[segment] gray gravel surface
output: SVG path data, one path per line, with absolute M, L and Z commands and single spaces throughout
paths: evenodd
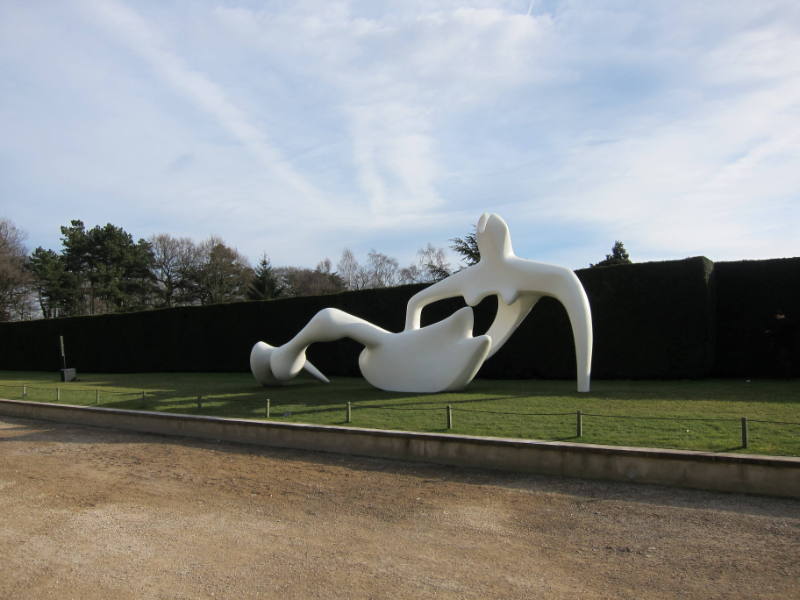
M 182 439 L 0 417 L 0 598 L 73 599 L 143 598 L 174 599 L 221 598 L 607 598 L 617 599 L 682 598 L 800 598 L 800 501 L 474 470 Z

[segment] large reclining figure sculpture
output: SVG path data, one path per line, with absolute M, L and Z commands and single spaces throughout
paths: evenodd
M 542 296 L 552 296 L 565 306 L 572 328 L 577 362 L 577 388 L 579 392 L 589 392 L 592 348 L 592 329 L 590 307 L 583 287 L 573 272 L 567 268 L 521 259 L 513 253 L 508 226 L 498 215 L 483 214 L 478 222 L 476 237 L 481 256 L 480 261 L 422 290 L 410 299 L 407 308 L 405 329 L 398 333 L 389 332 L 367 321 L 333 308 L 321 310 L 292 340 L 277 348 L 260 341 L 253 348 L 250 359 L 251 369 L 256 379 L 265 385 L 289 380 L 304 369 L 322 381 L 329 381 L 306 358 L 305 353 L 310 343 L 350 338 L 366 346 L 358 358 L 363 376 L 375 387 L 389 391 L 432 392 L 460 389 L 469 383 L 485 360 L 497 352 L 521 323 Z M 420 328 L 420 318 L 423 307 L 437 300 L 461 296 L 468 305 L 440 322 Z M 486 297 L 495 294 L 499 297 L 496 318 L 485 335 L 473 336 L 473 307 Z

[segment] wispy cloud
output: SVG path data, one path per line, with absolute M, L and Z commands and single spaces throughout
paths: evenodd
M 467 110 L 489 105 L 501 93 L 541 74 L 524 59 L 533 45 L 539 43 L 544 27 L 533 18 L 492 8 L 459 8 L 428 11 L 413 10 L 386 12 L 369 19 L 353 14 L 346 3 L 329 3 L 324 11 L 309 10 L 302 2 L 296 9 L 276 14 L 266 11 L 248 11 L 241 8 L 216 10 L 220 19 L 239 35 L 249 38 L 253 46 L 271 54 L 279 49 L 305 64 L 305 75 L 325 82 L 334 91 L 348 125 L 357 182 L 374 218 L 381 221 L 404 214 L 420 214 L 441 209 L 445 201 L 437 185 L 445 175 L 437 147 L 442 125 Z
M 131 8 L 120 2 L 107 0 L 101 3 L 86 1 L 83 6 L 87 13 L 92 17 L 116 39 L 128 45 L 131 50 L 141 56 L 161 78 L 191 102 L 214 117 L 220 126 L 224 128 L 260 160 L 262 165 L 301 194 L 314 199 L 319 198 L 319 192 L 286 161 L 279 149 L 270 142 L 264 130 L 253 123 L 246 113 L 232 102 L 223 89 L 202 73 L 189 67 L 183 58 L 173 51 L 155 30 Z

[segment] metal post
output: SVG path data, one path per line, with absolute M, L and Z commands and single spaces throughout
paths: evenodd
M 270 418 L 270 405 L 271 401 L 270 398 L 267 398 L 266 400 L 265 415 L 266 418 Z
M 63 336 L 61 334 L 59 337 L 60 351 L 62 362 L 63 369 L 67 370 L 66 369 L 66 366 L 65 353 Z
M 581 410 L 577 410 L 576 413 L 576 437 L 582 437 L 582 414 Z
M 351 423 L 352 421 L 352 409 L 351 402 L 349 401 L 347 402 L 346 413 L 346 423 Z
M 447 406 L 447 430 L 452 429 L 453 425 L 452 411 L 452 407 L 449 403 Z
M 741 417 L 741 444 L 742 448 L 748 448 L 748 439 L 749 435 L 748 428 L 748 421 L 746 417 Z

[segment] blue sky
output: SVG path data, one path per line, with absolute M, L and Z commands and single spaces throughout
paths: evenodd
M 703 255 L 715 260 L 800 256 L 800 2 L 787 1 L 433 1 L 107 1 L 38 2 L 3 0 L 0 9 L 0 213 L 28 234 L 27 245 L 59 248 L 59 227 L 78 217 L 90 226 L 112 222 L 138 238 L 164 232 L 200 240 L 216 234 L 254 261 L 265 251 L 275 264 L 313 265 L 326 256 L 336 262 L 346 246 L 362 259 L 372 247 L 408 263 L 426 242 L 446 247 L 449 238 L 467 233 L 483 211 L 498 213 L 508 221 L 518 256 L 579 268 L 602 259 L 618 238 L 637 262 Z

